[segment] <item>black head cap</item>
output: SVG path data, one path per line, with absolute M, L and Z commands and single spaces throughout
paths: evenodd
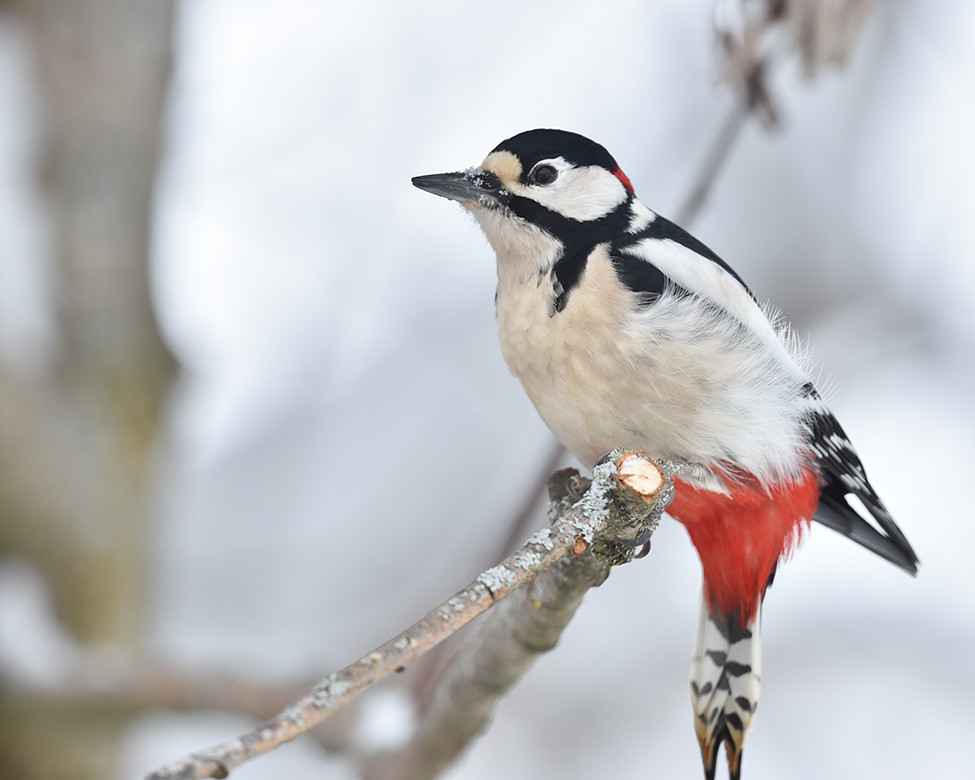
M 523 132 L 501 142 L 493 151 L 508 151 L 515 155 L 522 164 L 523 170 L 527 172 L 540 160 L 561 157 L 577 166 L 598 165 L 619 176 L 621 172 L 615 160 L 603 146 L 577 133 L 553 129 L 537 129 Z

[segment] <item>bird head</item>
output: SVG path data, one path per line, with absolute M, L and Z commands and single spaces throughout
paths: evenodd
M 513 246 L 523 248 L 526 241 L 557 242 L 563 249 L 573 243 L 575 237 L 584 235 L 588 244 L 600 234 L 611 236 L 628 214 L 627 204 L 633 199 L 633 188 L 628 178 L 605 148 L 581 135 L 561 130 L 537 129 L 520 133 L 498 144 L 480 165 L 460 172 L 413 177 L 412 182 L 418 188 L 461 203 L 476 219 L 499 255 Z M 620 220 L 609 219 L 618 213 Z

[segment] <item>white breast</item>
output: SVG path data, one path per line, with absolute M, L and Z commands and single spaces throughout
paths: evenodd
M 649 306 L 639 307 L 632 292 L 620 284 L 605 249 L 599 247 L 589 259 L 581 282 L 570 292 L 565 310 L 550 316 L 552 285 L 549 274 L 527 273 L 524 255 L 517 259 L 499 252 L 497 314 L 502 353 L 550 429 L 583 464 L 590 467 L 601 454 L 617 447 L 644 449 L 655 455 L 701 466 L 700 486 L 722 490 L 723 484 L 711 468 L 731 465 L 747 471 L 768 485 L 793 477 L 802 465 L 804 433 L 801 423 L 801 372 L 737 319 L 717 308 L 704 312 L 698 299 L 667 294 Z

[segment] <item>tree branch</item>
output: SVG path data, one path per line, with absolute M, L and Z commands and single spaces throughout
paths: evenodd
M 617 552 L 601 551 L 565 557 L 539 575 L 491 612 L 475 639 L 462 648 L 448 665 L 411 741 L 399 751 L 366 761 L 361 774 L 365 780 L 420 780 L 437 777 L 487 724 L 500 700 L 525 673 L 539 655 L 553 648 L 589 589 L 605 582 L 621 551 L 625 560 L 633 556 L 633 546 L 618 542 L 618 538 L 609 541 Z M 659 470 L 645 489 L 646 505 L 631 505 L 628 511 L 646 517 L 647 528 L 654 528 L 673 494 Z M 553 475 L 548 484 L 553 507 L 562 506 L 562 518 L 569 519 L 581 515 L 580 504 L 571 507 L 571 482 L 581 479 L 576 471 L 568 468 Z M 617 472 L 622 483 L 635 484 L 628 474 L 628 464 L 617 461 Z
M 513 616 L 520 609 L 530 615 L 541 614 L 538 599 L 549 599 L 558 618 L 543 620 L 540 627 L 551 647 L 587 588 L 604 580 L 610 567 L 631 560 L 637 545 L 650 535 L 674 492 L 670 479 L 677 467 L 672 464 L 654 462 L 646 454 L 614 452 L 615 460 L 602 463 L 594 471 L 592 483 L 581 499 L 567 506 L 571 499 L 560 501 L 553 526 L 537 533 L 499 565 L 485 571 L 470 584 L 405 631 L 339 672 L 329 675 L 306 696 L 247 733 L 209 749 L 191 754 L 148 774 L 146 780 L 183 780 L 227 777 L 235 767 L 290 740 L 312 728 L 359 693 L 395 671 L 402 670 L 428 650 L 557 562 L 569 559 L 550 577 L 522 597 L 522 603 L 506 609 L 482 642 L 493 669 L 511 685 L 527 666 L 525 648 L 518 649 L 512 632 L 517 622 L 535 619 Z M 467 718 L 447 752 L 452 757 L 482 727 L 499 694 L 485 700 L 464 689 L 479 672 L 469 656 L 480 648 L 463 653 L 447 686 L 479 712 Z M 503 654 L 520 656 L 517 671 L 508 670 L 500 660 Z M 443 718 L 443 704 L 431 709 L 430 718 Z M 562 589 L 578 591 L 578 595 L 562 594 Z
M 204 669 L 173 669 L 152 660 L 133 657 L 122 658 L 79 647 L 79 657 L 45 681 L 27 680 L 14 669 L 0 667 L 0 710 L 34 714 L 45 721 L 66 716 L 82 720 L 109 717 L 119 719 L 133 718 L 148 711 L 162 709 L 182 711 L 221 710 L 238 713 L 259 720 L 299 699 L 310 684 L 265 684 L 245 677 Z M 313 735 L 326 750 L 333 752 L 346 751 L 358 714 L 357 707 L 349 706 L 314 730 Z
M 538 469 L 532 480 L 530 489 L 523 495 L 519 511 L 513 517 L 504 540 L 494 551 L 485 554 L 482 565 L 487 565 L 506 556 L 518 547 L 540 515 L 539 511 L 543 487 L 566 455 L 566 451 L 562 444 L 553 438 L 550 449 L 544 463 Z M 422 711 L 437 686 L 455 648 L 456 643 L 448 641 L 439 645 L 425 656 L 419 668 L 414 670 L 410 688 L 417 707 Z

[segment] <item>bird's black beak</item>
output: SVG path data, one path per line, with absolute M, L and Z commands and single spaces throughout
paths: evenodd
M 469 208 L 475 206 L 496 206 L 501 203 L 504 192 L 499 179 L 495 174 L 478 168 L 473 168 L 461 172 L 412 177 L 412 184 L 418 188 L 436 195 L 461 202 Z

